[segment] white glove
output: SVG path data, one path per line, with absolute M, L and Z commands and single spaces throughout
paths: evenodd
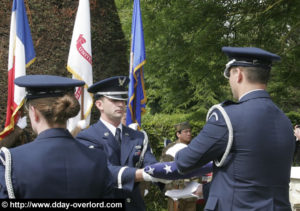
M 24 129 L 27 125 L 27 117 L 25 116 L 21 118 L 18 120 L 17 126 L 21 128 L 22 129 Z
M 193 194 L 197 196 L 198 199 L 203 199 L 203 185 L 201 184 L 199 184 L 196 190 L 196 191 L 193 192 Z
M 85 120 L 80 120 L 77 124 L 77 126 L 81 129 L 85 129 L 88 125 L 87 126 L 87 121 Z
M 127 126 L 133 129 L 133 130 L 137 130 L 138 128 L 138 123 L 132 123 Z
M 173 181 L 171 180 L 167 180 L 163 179 L 155 178 L 148 174 L 144 171 L 143 172 L 143 177 L 144 181 L 153 182 L 160 182 L 166 184 L 170 183 L 171 182 Z

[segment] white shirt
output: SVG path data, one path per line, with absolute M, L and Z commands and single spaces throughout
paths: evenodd
M 109 129 L 111 133 L 115 136 L 116 132 L 116 127 L 106 121 L 101 118 L 100 117 L 100 122 L 101 120 L 103 124 Z M 119 129 L 120 127 L 121 131 L 121 135 L 122 134 L 122 126 L 121 122 L 118 126 Z
M 166 152 L 167 155 L 171 155 L 174 159 L 176 154 L 176 153 L 182 149 L 186 147 L 187 147 L 187 145 L 183 143 L 178 143 L 168 149 Z

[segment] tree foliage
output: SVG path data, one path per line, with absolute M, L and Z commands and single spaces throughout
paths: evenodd
M 168 114 L 193 112 L 203 108 L 207 108 L 216 103 L 232 97 L 226 80 L 222 75 L 227 59 L 221 51 L 221 46 L 248 46 L 259 47 L 278 54 L 282 57 L 282 62 L 274 65 L 268 90 L 276 103 L 286 112 L 299 109 L 299 85 L 298 81 L 300 74 L 300 63 L 298 59 L 300 55 L 300 2 L 291 0 L 200 0 L 141 0 L 146 48 L 147 63 L 144 72 L 146 81 L 148 100 L 147 107 L 151 114 L 162 113 Z M 116 0 L 123 28 L 126 35 L 130 34 L 132 1 Z
M 282 61 L 274 64 L 271 74 L 271 79 L 268 86 L 268 91 L 274 101 L 290 118 L 293 124 L 300 123 L 300 92 L 299 88 L 300 70 L 300 8 L 300 1 L 290 0 L 141 0 L 141 9 L 143 20 L 147 62 L 144 69 L 148 102 L 146 107 L 147 113 L 142 120 L 142 127 L 148 132 L 155 155 L 159 158 L 163 145 L 163 138 L 174 139 L 174 124 L 188 120 L 192 122 L 194 136 L 198 133 L 204 124 L 207 110 L 212 105 L 232 98 L 227 79 L 223 78 L 223 72 L 228 59 L 221 51 L 222 46 L 249 46 L 262 48 L 281 56 Z M 118 10 L 123 30 L 128 41 L 130 40 L 132 5 L 133 1 L 123 0 L 115 0 Z M 151 201 L 146 202 L 151 208 Z

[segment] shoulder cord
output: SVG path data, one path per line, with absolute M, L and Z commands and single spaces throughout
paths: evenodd
M 142 133 L 143 131 L 144 135 L 143 148 L 138 162 L 136 163 L 136 167 L 139 168 L 142 166 L 144 159 L 145 153 L 147 149 L 148 145 L 148 141 L 149 143 L 147 133 L 145 131 L 141 130 Z
M 223 116 L 225 120 L 225 122 L 227 126 L 229 134 L 228 135 L 228 140 L 226 149 L 220 161 L 216 160 L 214 160 L 215 164 L 217 167 L 221 167 L 224 163 L 231 149 L 233 141 L 233 128 L 229 117 L 225 110 L 221 105 L 222 104 L 219 104 L 212 106 L 209 110 L 206 117 L 206 120 L 207 122 L 211 114 L 214 109 L 218 109 L 221 113 Z
M 0 150 L 1 151 L 3 152 L 5 157 L 5 161 L 1 159 L 2 162 L 5 167 L 5 179 L 8 195 L 10 199 L 14 199 L 15 197 L 12 183 L 11 174 L 11 156 L 10 152 L 6 147 L 2 147 Z

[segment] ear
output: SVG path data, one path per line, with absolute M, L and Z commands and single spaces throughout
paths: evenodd
M 103 108 L 103 101 L 100 99 L 99 99 L 95 101 L 95 106 L 100 110 L 104 109 Z
M 237 82 L 239 83 L 243 80 L 245 76 L 244 77 L 244 73 L 241 68 L 237 67 L 239 68 L 236 68 L 237 74 Z
M 178 139 L 181 133 L 180 132 L 176 132 L 176 135 Z
M 40 114 L 38 110 L 32 106 L 31 105 L 29 109 L 31 110 L 32 115 L 34 119 L 34 121 L 38 122 L 40 119 Z

